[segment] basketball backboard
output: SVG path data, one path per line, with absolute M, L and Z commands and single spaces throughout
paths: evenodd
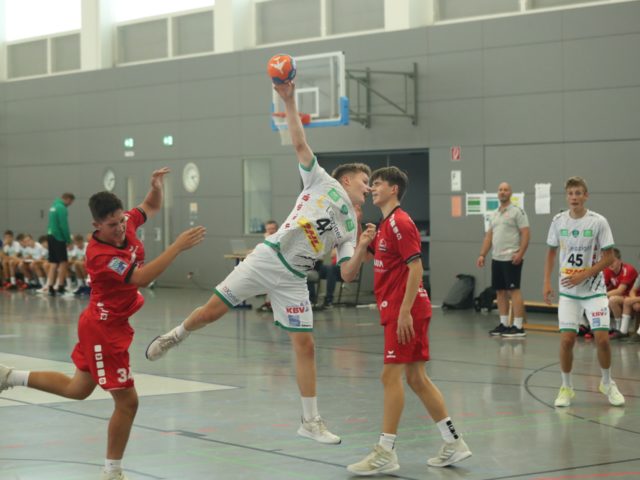
M 310 115 L 310 121 L 304 124 L 305 128 L 323 127 L 347 125 L 349 121 L 349 102 L 346 95 L 345 76 L 345 59 L 343 51 L 325 53 L 295 57 L 297 68 L 297 74 L 294 81 L 296 85 L 296 97 L 299 113 Z M 271 116 L 271 126 L 274 131 L 286 129 L 286 119 L 282 116 Z M 272 100 L 272 113 L 284 112 L 284 106 L 278 95 L 274 90 Z

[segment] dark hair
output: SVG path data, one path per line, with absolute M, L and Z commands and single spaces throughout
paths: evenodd
M 40 235 L 42 236 L 38 237 L 38 242 L 41 243 L 44 241 L 48 241 L 48 239 L 47 235 Z
M 85 241 L 85 239 L 84 235 L 80 234 L 76 234 L 74 235 L 73 236 L 73 240 L 77 242 L 81 241 Z
M 619 249 L 618 248 L 614 248 L 612 249 L 614 257 L 617 259 L 621 259 L 621 253 Z
M 74 194 L 69 192 L 66 192 L 62 194 L 61 198 L 66 199 L 75 200 L 75 196 Z
M 118 210 L 124 210 L 121 200 L 114 194 L 110 192 L 102 191 L 104 192 L 99 192 L 91 196 L 89 202 L 89 206 L 92 216 L 95 221 L 101 221 L 111 214 Z
M 272 219 L 270 220 L 265 221 L 264 225 L 266 226 L 267 225 L 272 224 L 276 225 L 277 228 L 278 226 L 278 222 Z
M 398 195 L 397 193 L 398 200 L 401 200 L 406 192 L 409 182 L 407 174 L 405 172 L 394 166 L 390 166 L 377 169 L 372 173 L 370 181 L 372 183 L 378 179 L 385 181 L 391 186 L 398 186 Z
M 14 232 L 11 230 L 6 230 L 4 233 L 4 235 L 7 235 L 14 236 Z
M 20 233 L 16 238 L 17 241 L 20 242 L 24 239 L 27 235 L 23 233 Z
M 349 163 L 340 165 L 333 170 L 331 174 L 332 177 L 340 182 L 340 178 L 346 175 L 352 174 L 360 172 L 367 174 L 369 177 L 371 174 L 371 170 L 369 166 L 363 163 Z
M 573 187 L 581 187 L 583 188 L 585 193 L 587 193 L 588 189 L 586 181 L 581 177 L 577 176 L 573 176 L 568 179 L 567 180 L 565 184 L 565 191 L 570 188 Z

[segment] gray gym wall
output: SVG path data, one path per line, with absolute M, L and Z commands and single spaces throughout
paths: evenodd
M 414 128 L 407 119 L 374 119 L 371 130 L 354 123 L 347 127 L 308 130 L 309 143 L 316 152 L 422 149 L 430 148 L 431 280 L 434 301 L 440 301 L 458 273 L 474 273 L 479 279 L 478 290 L 489 282 L 489 270 L 477 271 L 475 264 L 483 234 L 481 217 L 450 217 L 450 170 L 462 170 L 462 192 L 495 191 L 499 182 L 508 180 L 516 192 L 523 191 L 532 229 L 532 243 L 525 263 L 523 289 L 526 299 L 540 300 L 546 232 L 552 215 L 535 215 L 533 208 L 534 183 L 552 182 L 552 213 L 564 207 L 562 188 L 565 177 L 582 174 L 590 183 L 591 207 L 609 218 L 617 242 L 627 259 L 636 261 L 639 244 L 635 221 L 640 200 L 636 153 L 640 142 L 640 2 L 604 6 L 519 16 L 336 39 L 0 84 L 0 225 L 38 234 L 46 229 L 46 211 L 52 199 L 64 191 L 73 191 L 78 199 L 70 209 L 70 222 L 74 233 L 91 230 L 86 200 L 101 188 L 103 171 L 111 166 L 119 176 L 114 192 L 126 199 L 126 177 L 133 177 L 139 202 L 143 197 L 151 170 L 165 164 L 172 168 L 173 207 L 170 230 L 173 236 L 188 226 L 190 201 L 199 203 L 199 222 L 208 227 L 208 238 L 201 247 L 186 253 L 163 277 L 164 284 L 187 284 L 186 272 L 194 271 L 200 284 L 213 287 L 231 268 L 222 255 L 230 249 L 228 240 L 242 235 L 242 158 L 270 157 L 272 164 L 274 218 L 285 219 L 301 186 L 291 147 L 284 147 L 268 125 L 270 86 L 263 69 L 268 57 L 282 50 L 294 55 L 339 50 L 345 51 L 348 67 L 409 71 L 417 61 L 419 74 L 419 123 Z M 198 162 L 203 180 L 195 195 L 183 191 L 180 174 L 186 161 Z M 376 86 L 397 99 L 401 91 L 393 82 L 377 81 Z M 152 240 L 151 225 L 146 228 L 146 242 L 150 258 L 158 253 L 159 243 Z M 135 137 L 135 158 L 124 158 L 123 138 Z M 450 162 L 448 151 L 453 144 L 462 146 L 462 161 Z M 172 133 L 176 144 L 170 148 L 162 146 L 161 138 Z

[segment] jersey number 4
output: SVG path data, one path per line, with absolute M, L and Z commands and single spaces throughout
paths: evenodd
M 579 267 L 583 265 L 583 254 L 571 254 L 567 260 L 567 262 L 573 266 L 574 267 Z
M 331 220 L 327 218 L 321 218 L 316 221 L 316 223 L 317 229 L 320 234 L 321 235 L 322 235 L 331 229 Z

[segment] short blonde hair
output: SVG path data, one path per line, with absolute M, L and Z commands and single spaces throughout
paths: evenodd
M 573 176 L 568 179 L 567 180 L 565 184 L 565 191 L 570 188 L 573 187 L 581 187 L 583 188 L 585 193 L 587 193 L 588 189 L 586 181 L 581 177 L 577 176 Z

